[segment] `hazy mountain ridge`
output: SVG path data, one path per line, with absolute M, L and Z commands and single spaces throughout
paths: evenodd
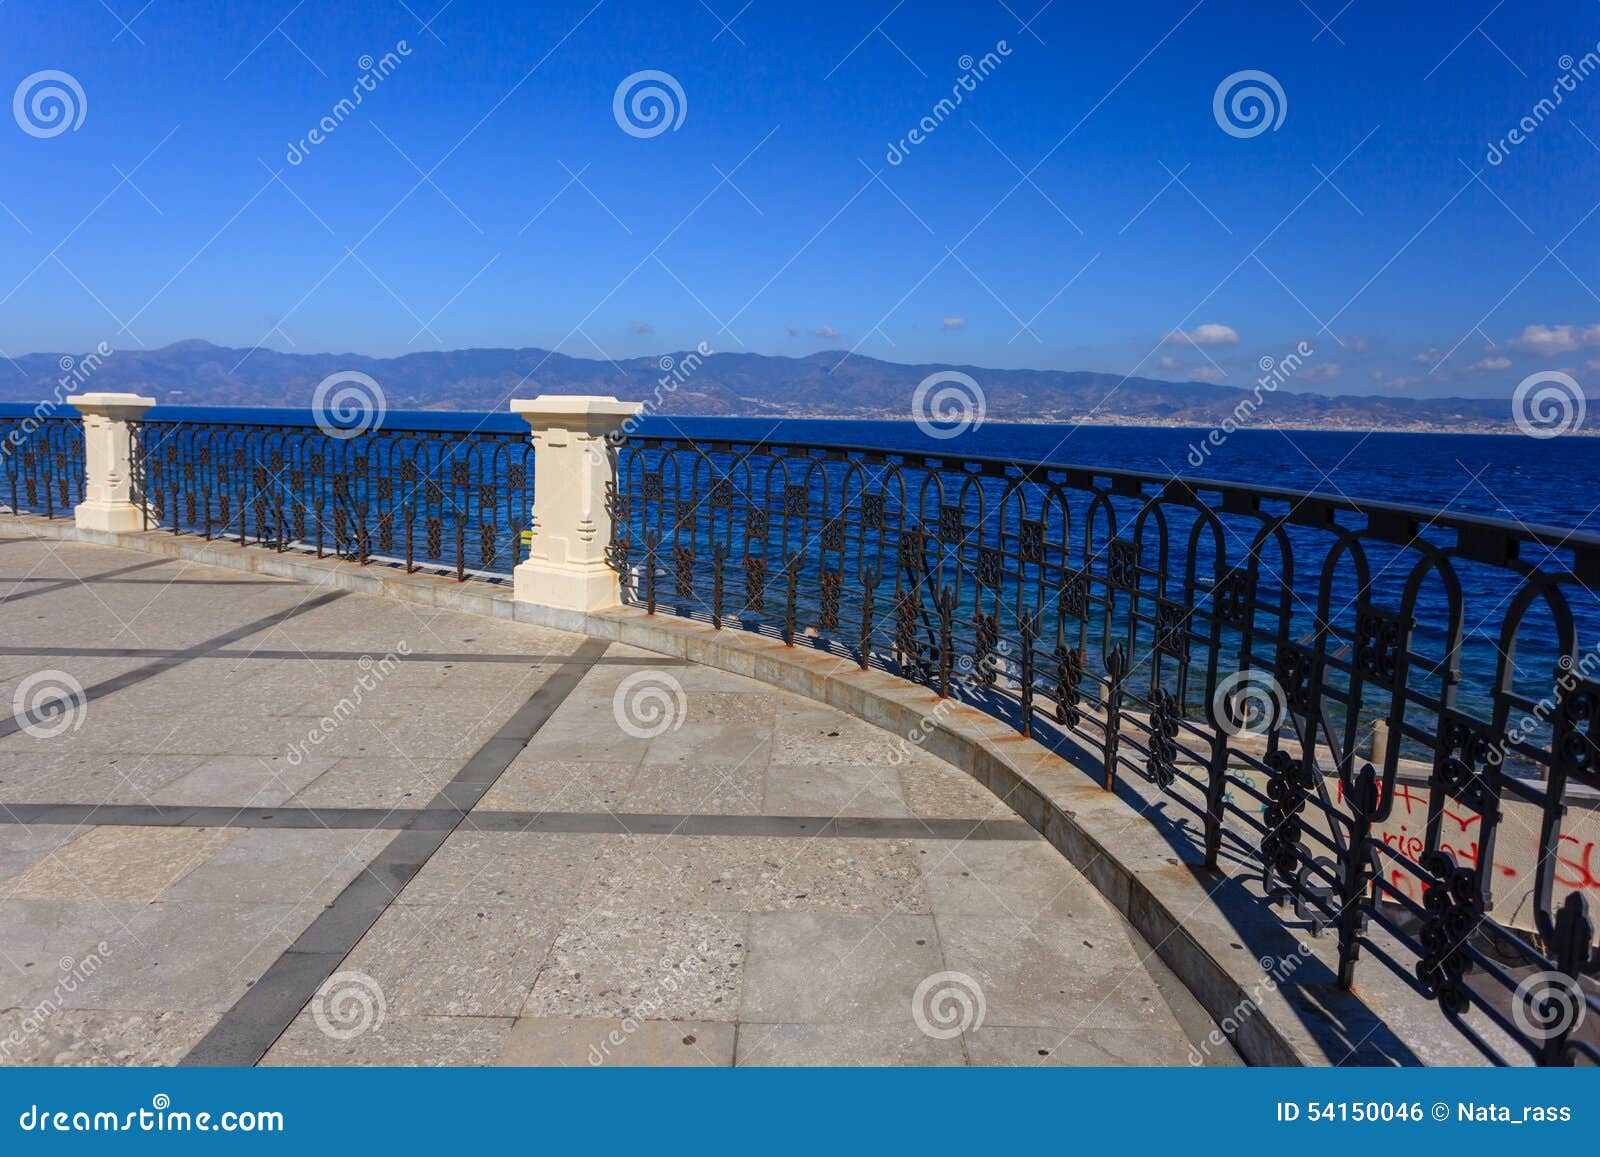
M 169 405 L 306 406 L 321 379 L 341 371 L 361 371 L 381 383 L 389 409 L 500 410 L 512 395 L 597 393 L 639 401 L 659 394 L 662 413 L 737 416 L 909 418 L 913 390 L 929 373 L 954 369 L 969 374 L 982 386 L 989 419 L 1018 421 L 1089 420 L 1112 424 L 1217 425 L 1230 416 L 1253 391 L 1197 381 L 1171 382 L 1087 371 L 1003 370 L 971 366 L 903 365 L 832 350 L 797 358 L 746 353 L 713 353 L 694 366 L 694 354 L 677 354 L 612 361 L 571 357 L 535 348 L 432 351 L 387 358 L 331 353 L 306 354 L 224 348 L 195 339 L 152 350 L 118 351 L 68 392 L 109 391 L 146 393 Z M 1486 430 L 1513 429 L 1510 402 L 1504 399 L 1335 396 L 1281 390 L 1265 395 L 1255 421 L 1303 427 Z M 65 354 L 42 353 L 19 356 L 11 373 L 0 372 L 0 402 L 34 402 L 57 393 Z M 675 389 L 661 385 L 678 377 Z M 663 367 L 668 356 L 677 372 Z M 693 369 L 678 365 L 687 356 Z

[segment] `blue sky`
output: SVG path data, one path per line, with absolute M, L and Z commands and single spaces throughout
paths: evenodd
M 6 353 L 156 346 L 193 336 L 232 346 L 384 354 L 473 346 L 544 346 L 578 356 L 620 358 L 695 346 L 789 355 L 839 348 L 897 361 L 1094 370 L 1251 384 L 1257 359 L 1308 340 L 1317 351 L 1304 381 L 1322 391 L 1505 394 L 1526 374 L 1555 368 L 1600 383 L 1600 72 L 1574 82 L 1556 109 L 1535 110 L 1600 42 L 1599 3 L 1386 5 L 1375 0 L 1082 6 L 1029 0 L 781 5 L 770 0 L 669 3 L 389 0 L 337 5 L 289 0 L 78 0 L 62 5 L 12 0 L 0 7 L 5 85 L 13 91 L 44 69 L 67 73 L 82 91 L 82 123 L 63 132 L 24 105 L 0 135 L 0 346 Z M 681 125 L 653 136 L 626 132 L 613 114 L 618 84 L 643 69 L 669 73 L 683 93 Z M 1283 93 L 1281 125 L 1249 137 L 1223 131 L 1212 100 L 1223 79 L 1247 69 L 1269 74 Z M 993 63 L 951 112 L 935 108 L 988 52 Z M 891 164 L 886 154 L 927 116 L 935 127 Z M 1487 153 L 1527 116 L 1535 126 L 1491 164 Z M 367 75 L 359 107 L 335 111 Z M 299 149 L 325 117 L 334 129 Z

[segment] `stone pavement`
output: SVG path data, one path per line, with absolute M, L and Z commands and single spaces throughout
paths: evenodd
M 888 731 L 742 677 L 544 628 L 75 543 L 47 542 L 0 522 L 0 1064 L 1135 1064 L 1238 1063 L 1227 1046 L 1194 1048 L 1214 1026 L 1093 887 L 1000 801 L 965 774 Z

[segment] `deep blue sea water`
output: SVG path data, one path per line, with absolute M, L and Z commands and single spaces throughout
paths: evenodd
M 1203 428 L 1103 427 L 987 423 L 950 441 L 928 437 L 909 421 L 882 421 L 660 417 L 643 421 L 641 435 L 797 441 L 1056 462 L 1205 477 L 1398 502 L 1584 530 L 1600 529 L 1600 438 L 1566 436 L 1542 441 L 1524 436 L 1242 430 L 1211 450 L 1198 469 L 1191 463 L 1209 430 Z M 429 411 L 390 411 L 385 428 L 523 430 L 526 425 L 514 415 Z M 150 418 L 311 424 L 309 409 L 157 407 Z

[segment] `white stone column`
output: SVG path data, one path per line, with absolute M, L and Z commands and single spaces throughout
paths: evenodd
M 66 398 L 84 416 L 85 460 L 85 501 L 75 508 L 75 524 L 82 529 L 116 532 L 136 531 L 143 528 L 142 513 L 133 483 L 130 421 L 138 419 L 156 403 L 154 398 L 118 393 L 89 393 Z
M 530 424 L 535 452 L 533 531 L 529 558 L 514 569 L 514 599 L 554 608 L 586 612 L 618 605 L 621 585 L 605 558 L 613 527 L 605 501 L 606 485 L 617 477 L 616 447 L 607 437 L 622 431 L 625 422 L 642 414 L 643 404 L 621 402 L 610 396 L 542 396 L 532 399 L 513 399 L 509 406 Z

